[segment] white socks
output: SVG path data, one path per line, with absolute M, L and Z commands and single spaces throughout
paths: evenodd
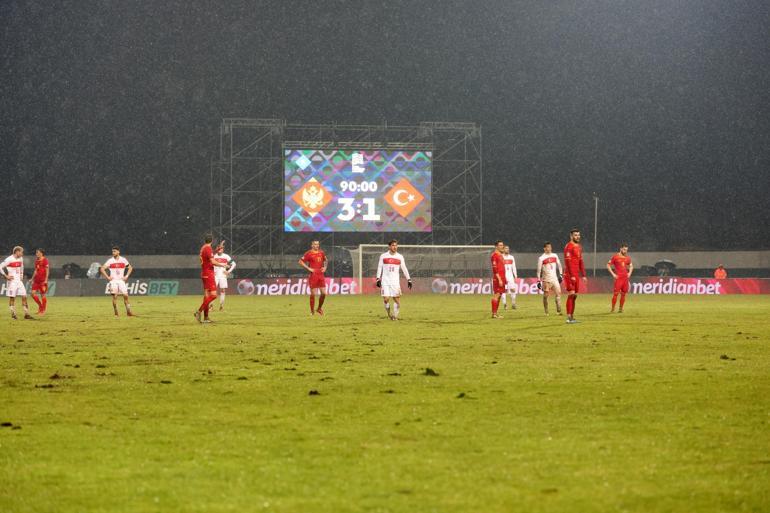
M 223 306 L 225 301 L 225 294 L 226 293 L 222 292 L 219 297 L 220 306 Z

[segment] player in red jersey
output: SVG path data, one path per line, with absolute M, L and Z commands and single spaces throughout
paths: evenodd
M 319 315 L 323 315 L 323 306 L 326 294 L 326 287 L 324 274 L 328 265 L 328 261 L 326 255 L 320 248 L 320 241 L 315 240 L 311 242 L 311 249 L 307 251 L 299 261 L 299 265 L 306 269 L 310 274 L 308 278 L 308 284 L 310 291 L 310 296 L 309 300 L 311 315 L 317 312 Z M 319 295 L 317 311 L 315 309 L 315 298 L 317 291 Z
M 570 240 L 565 247 L 564 252 L 564 283 L 569 295 L 566 304 L 567 318 L 566 322 L 571 324 L 577 322 L 574 318 L 575 304 L 580 288 L 582 278 L 583 283 L 587 283 L 587 279 L 582 254 L 582 247 L 580 244 L 581 236 L 580 232 L 577 228 L 573 228 L 570 232 Z
M 31 294 L 32 298 L 38 306 L 38 315 L 44 315 L 47 307 L 47 299 L 46 295 L 48 290 L 49 268 L 49 264 L 48 260 L 45 256 L 45 252 L 42 248 L 38 248 L 36 252 L 35 269 L 33 273 Z
M 614 312 L 618 296 L 620 293 L 620 303 L 618 313 L 623 313 L 623 311 L 626 295 L 629 290 L 629 281 L 633 271 L 633 264 L 628 253 L 628 244 L 622 243 L 617 254 L 613 255 L 607 265 L 608 270 L 615 280 L 613 294 L 611 304 L 611 313 Z
M 204 298 L 199 308 L 194 314 L 195 319 L 200 323 L 210 323 L 209 315 L 210 305 L 217 297 L 217 288 L 214 269 L 216 267 L 227 267 L 226 263 L 217 262 L 214 257 L 214 251 L 212 247 L 213 235 L 207 234 L 205 238 L 199 254 L 201 266 L 201 276 L 204 292 Z M 203 319 L 200 315 L 203 314 Z
M 499 240 L 495 244 L 495 249 L 491 256 L 492 277 L 493 293 L 493 297 L 491 301 L 492 313 L 492 318 L 499 318 L 498 311 L 501 295 L 506 293 L 506 278 L 504 254 L 504 245 L 503 241 Z

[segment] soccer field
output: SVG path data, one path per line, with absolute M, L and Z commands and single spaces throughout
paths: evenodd
M 581 324 L 565 325 L 563 317 L 545 317 L 538 297 L 519 297 L 519 309 L 499 320 L 489 319 L 489 297 L 405 296 L 400 323 L 387 321 L 377 297 L 330 297 L 324 318 L 308 316 L 306 297 L 227 297 L 227 312 L 214 312 L 212 325 L 197 325 L 191 314 L 199 301 L 198 297 L 131 298 L 137 318 L 112 318 L 109 298 L 51 298 L 47 316 L 35 322 L 0 319 L 0 422 L 13 424 L 0 428 L 0 512 L 45 512 L 406 512 L 768 511 L 770 507 L 770 296 L 690 297 L 630 296 L 624 315 L 608 314 L 608 296 L 580 296 L 575 313 Z

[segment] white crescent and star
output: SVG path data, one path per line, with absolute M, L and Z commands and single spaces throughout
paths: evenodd
M 407 190 L 403 189 L 398 189 L 400 190 L 395 191 L 393 195 L 394 204 L 395 202 L 399 206 L 405 206 L 410 202 L 414 201 L 415 197 L 413 194 L 409 194 Z M 403 201 L 400 197 L 401 197 L 402 193 L 407 195 L 407 201 Z

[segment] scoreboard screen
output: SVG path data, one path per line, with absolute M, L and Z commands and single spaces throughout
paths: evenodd
M 309 149 L 284 149 L 284 156 L 284 228 L 285 232 L 430 232 L 432 228 L 431 205 L 432 151 Z

